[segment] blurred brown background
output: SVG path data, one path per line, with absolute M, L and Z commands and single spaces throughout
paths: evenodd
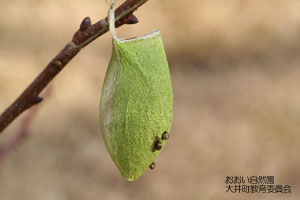
M 102 84 L 111 52 L 111 35 L 106 34 L 85 48 L 51 83 L 51 95 L 44 100 L 30 128 L 30 136 L 27 141 L 8 157 L 0 167 L 0 200 L 45 200 L 152 199 L 205 199 L 209 200 L 232 199 L 296 200 L 300 194 L 300 161 L 298 156 L 300 140 L 300 86 L 299 82 L 300 68 L 300 0 L 214 0 L 186 1 L 174 0 L 170 1 L 150 0 L 136 12 L 141 23 L 131 26 L 124 26 L 117 30 L 119 37 L 141 36 L 155 29 L 161 29 L 170 66 L 174 88 L 174 120 L 171 137 L 166 147 L 157 160 L 157 168 L 153 171 L 147 170 L 143 176 L 135 182 L 128 182 L 123 179 L 106 151 L 100 131 L 98 119 L 98 106 Z M 63 0 L 0 0 L 0 108 L 1 112 L 13 101 L 53 57 L 71 38 L 84 16 L 90 16 L 93 22 L 102 18 L 106 15 L 108 4 L 102 0 L 71 1 Z M 275 176 L 275 184 L 292 185 L 292 194 L 225 194 L 225 176 L 260 176 Z M 0 144 L 4 144 L 16 135 L 22 119 L 26 114 L 22 114 L 0 137 Z

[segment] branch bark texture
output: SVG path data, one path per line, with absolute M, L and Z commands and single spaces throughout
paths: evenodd
M 43 90 L 58 73 L 69 63 L 71 59 L 77 55 L 80 50 L 91 42 L 105 33 L 108 32 L 109 28 L 107 17 L 99 21 L 92 25 L 89 17 L 86 17 L 82 22 L 78 31 L 74 35 L 72 41 L 67 44 L 48 64 L 44 69 L 28 87 L 24 91 L 0 116 L 0 133 L 14 120 L 23 112 L 33 106 L 39 103 L 43 100 L 39 95 Z M 132 14 L 136 9 L 149 0 L 127 0 L 121 5 L 116 9 L 115 14 L 116 18 L 115 19 L 116 27 L 120 27 L 124 24 L 134 24 L 138 22 L 137 18 Z

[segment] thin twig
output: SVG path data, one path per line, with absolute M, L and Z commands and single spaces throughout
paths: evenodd
M 107 18 L 103 19 L 92 25 L 89 17 L 86 17 L 82 22 L 78 31 L 74 35 L 72 41 L 67 44 L 48 64 L 45 68 L 37 77 L 24 91 L 0 116 L 0 133 L 14 120 L 23 112 L 28 109 L 32 106 L 37 104 L 41 102 L 41 98 L 38 96 L 42 91 L 49 83 L 69 62 L 81 49 L 87 45 L 100 36 L 107 32 L 109 28 L 108 25 Z M 134 24 L 138 22 L 137 18 L 132 14 L 136 9 L 149 0 L 127 0 L 115 10 L 116 19 L 115 17 L 116 27 L 120 27 L 124 24 Z

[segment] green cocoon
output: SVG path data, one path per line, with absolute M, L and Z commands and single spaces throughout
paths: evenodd
M 133 181 L 140 177 L 143 173 L 157 157 L 161 150 L 155 150 L 155 142 L 161 142 L 164 147 L 166 140 L 162 140 L 162 135 L 165 131 L 169 133 L 171 126 L 173 114 L 173 92 L 169 69 L 160 33 L 158 30 L 143 37 L 125 40 L 120 40 L 115 37 L 113 39 L 113 47 L 112 56 L 107 70 L 105 79 L 102 90 L 100 106 L 100 124 L 106 147 L 111 157 L 119 169 L 122 175 L 128 180 Z

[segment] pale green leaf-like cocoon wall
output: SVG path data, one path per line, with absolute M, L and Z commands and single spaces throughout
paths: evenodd
M 113 39 L 113 47 L 112 56 L 107 70 L 105 79 L 102 90 L 100 109 L 100 122 L 102 134 L 107 148 L 110 155 L 124 177 L 128 180 L 132 181 L 140 177 L 143 173 L 159 155 L 160 151 L 155 149 L 155 143 L 160 142 L 165 145 L 166 140 L 162 140 L 162 134 L 170 131 L 173 115 L 173 92 L 169 69 L 160 32 L 156 31 L 143 37 L 126 40 Z
M 164 146 L 167 138 L 165 132 L 170 132 L 173 114 L 173 92 L 169 69 L 160 32 L 155 31 L 143 37 L 124 40 L 117 39 L 115 28 L 114 7 L 116 0 L 112 0 L 109 12 L 109 26 L 113 39 L 113 45 L 112 56 L 106 74 L 105 80 L 103 85 L 100 106 L 100 125 L 105 144 L 111 157 L 119 169 L 122 175 L 128 180 L 133 181 L 140 177 L 143 173 L 153 162 L 157 157 Z

